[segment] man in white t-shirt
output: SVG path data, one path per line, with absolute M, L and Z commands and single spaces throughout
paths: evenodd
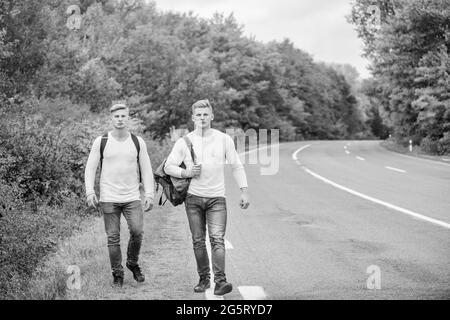
M 148 211 L 153 208 L 154 186 L 152 169 L 145 142 L 141 137 L 135 136 L 128 131 L 129 109 L 125 104 L 115 104 L 110 109 L 113 131 L 96 138 L 90 152 L 85 171 L 85 185 L 88 205 L 95 207 L 99 205 L 103 215 L 107 237 L 109 256 L 115 285 L 122 288 L 124 272 L 122 265 L 122 258 L 120 246 L 120 223 L 121 213 L 126 218 L 130 234 L 128 246 L 126 267 L 132 271 L 134 279 L 139 282 L 145 281 L 145 277 L 142 273 L 138 261 L 143 235 L 143 210 Z M 95 174 L 99 163 L 101 167 L 100 186 L 100 198 L 98 202 L 94 189 Z M 145 191 L 145 199 L 142 207 L 139 187 L 140 185 L 139 171 Z M 104 149 L 101 153 L 102 145 Z
M 185 206 L 193 242 L 193 247 L 197 265 L 197 271 L 200 278 L 199 282 L 194 288 L 194 292 L 203 292 L 210 287 L 210 272 L 209 261 L 205 241 L 207 226 L 211 245 L 211 252 L 215 286 L 214 295 L 223 295 L 232 291 L 232 284 L 227 281 L 225 273 L 225 251 L 224 238 L 226 227 L 227 213 L 224 178 L 224 167 L 225 161 L 231 165 L 234 177 L 241 191 L 240 207 L 246 210 L 249 205 L 249 201 L 246 175 L 243 166 L 235 149 L 234 142 L 232 138 L 226 134 L 211 128 L 211 122 L 214 117 L 211 106 L 208 100 L 200 100 L 192 105 L 192 119 L 195 125 L 195 130 L 187 135 L 192 144 L 197 159 L 192 159 L 190 151 L 183 138 L 177 140 L 168 158 L 164 169 L 167 174 L 180 178 L 192 178 L 190 184 L 185 202 Z M 182 162 L 186 165 L 186 170 L 179 167 Z

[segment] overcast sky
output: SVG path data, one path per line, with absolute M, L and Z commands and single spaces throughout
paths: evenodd
M 370 76 L 367 69 L 368 61 L 362 58 L 362 41 L 358 38 L 353 28 L 344 18 L 350 12 L 351 0 L 156 0 L 157 8 L 164 11 L 170 10 L 181 12 L 192 11 L 199 16 L 209 18 L 216 12 L 228 14 L 233 12 L 238 22 L 244 26 L 244 34 L 254 36 L 257 40 L 265 42 L 272 40 L 281 40 L 288 38 L 299 48 L 311 54 L 316 61 L 347 63 L 356 67 L 362 78 L 366 78 Z

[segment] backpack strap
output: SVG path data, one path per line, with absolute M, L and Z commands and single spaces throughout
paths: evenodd
M 101 140 L 100 149 L 100 170 L 102 167 L 103 159 L 104 149 L 105 149 L 108 138 L 108 133 L 106 133 L 102 136 Z
M 108 133 L 106 133 L 102 136 L 101 140 L 100 149 L 100 168 L 102 168 L 102 165 L 104 156 L 104 152 L 108 138 Z M 137 160 L 139 171 L 139 173 L 140 183 L 142 180 L 140 168 L 139 162 L 140 148 L 139 140 L 138 139 L 134 134 L 130 133 L 131 135 L 132 140 L 136 148 L 137 152 Z
M 137 137 L 136 135 L 135 137 L 135 135 L 131 133 L 131 137 L 135 146 L 137 150 L 137 160 L 139 164 L 140 145 Z
M 190 151 L 192 159 L 194 164 L 196 164 L 197 160 L 196 154 L 195 154 L 191 140 L 187 137 L 187 135 L 186 134 L 183 138 L 187 145 Z
M 139 181 L 142 182 L 142 178 L 141 173 L 139 160 L 140 150 L 140 146 L 138 138 L 134 134 L 130 133 L 131 135 L 132 140 L 136 148 L 137 152 L 137 161 L 139 172 Z

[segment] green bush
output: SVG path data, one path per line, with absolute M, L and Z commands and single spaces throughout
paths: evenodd
M 437 140 L 432 140 L 432 139 L 428 137 L 424 137 L 426 138 L 423 138 L 420 144 L 420 147 L 423 152 L 430 154 L 437 154 L 438 152 L 438 144 L 439 144 Z
M 13 299 L 22 298 L 29 280 L 36 265 L 47 253 L 51 251 L 58 239 L 68 236 L 78 224 L 79 218 L 75 218 L 74 211 L 79 209 L 69 200 L 66 207 L 58 208 L 40 207 L 36 212 L 32 207 L 21 200 L 21 191 L 18 186 L 10 185 L 0 180 L 0 192 L 2 196 L 0 200 L 1 215 L 0 220 L 0 299 Z
M 86 107 L 71 104 L 68 100 L 33 100 L 27 101 L 21 105 L 13 106 L 14 111 L 8 113 L 2 127 L 5 129 L 0 132 L 2 142 L 0 160 L 2 167 L 0 171 L 0 178 L 11 184 L 17 184 L 23 191 L 23 197 L 28 201 L 47 202 L 51 205 L 60 205 L 69 196 L 74 195 L 81 196 L 83 192 L 83 178 L 84 168 L 94 130 L 102 130 L 105 125 L 101 126 L 94 120 L 88 120 L 89 112 Z
M 433 139 L 429 137 L 425 137 L 421 142 L 420 146 L 422 151 L 430 154 L 441 155 L 446 155 L 450 154 L 450 132 L 446 132 L 443 137 L 437 140 L 438 139 Z
M 438 141 L 438 153 L 441 155 L 450 155 L 450 132 L 445 132 L 443 137 Z

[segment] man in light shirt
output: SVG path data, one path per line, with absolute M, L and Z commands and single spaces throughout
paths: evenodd
M 95 207 L 99 205 L 103 215 L 107 237 L 108 248 L 113 277 L 114 286 L 122 287 L 124 274 L 120 244 L 120 219 L 122 213 L 126 219 L 130 233 L 130 237 L 128 245 L 126 266 L 133 274 L 134 279 L 139 282 L 145 281 L 145 277 L 142 273 L 138 263 L 139 256 L 143 235 L 143 210 L 148 211 L 153 208 L 154 186 L 152 169 L 145 142 L 141 137 L 136 137 L 129 132 L 127 126 L 129 119 L 129 108 L 123 104 L 114 104 L 110 110 L 113 130 L 102 136 L 96 138 L 90 152 L 85 171 L 85 185 L 88 205 Z M 95 174 L 99 163 L 101 167 L 100 186 L 100 201 L 98 201 L 94 189 Z M 142 206 L 139 187 L 140 183 L 139 171 L 145 190 L 145 200 Z M 104 144 L 103 158 L 101 158 L 101 151 L 102 139 Z
M 205 241 L 207 226 L 211 245 L 212 262 L 215 286 L 214 295 L 223 295 L 232 291 L 232 284 L 227 281 L 225 271 L 225 250 L 224 239 L 227 217 L 227 208 L 225 196 L 224 171 L 225 160 L 231 165 L 234 177 L 241 191 L 240 205 L 242 209 L 247 209 L 249 205 L 248 189 L 246 176 L 243 166 L 235 149 L 234 142 L 232 138 L 226 134 L 211 128 L 211 122 L 214 117 L 211 106 L 208 100 L 200 100 L 192 105 L 192 119 L 195 125 L 195 130 L 186 136 L 191 140 L 196 157 L 192 159 L 190 151 L 184 139 L 178 139 L 166 161 L 164 170 L 169 175 L 180 178 L 192 178 L 190 184 L 185 202 L 185 206 L 192 237 L 194 253 L 197 265 L 197 271 L 200 277 L 199 282 L 194 288 L 194 292 L 203 292 L 210 287 L 210 272 L 209 261 Z M 182 162 L 186 165 L 186 170 L 179 167 Z

